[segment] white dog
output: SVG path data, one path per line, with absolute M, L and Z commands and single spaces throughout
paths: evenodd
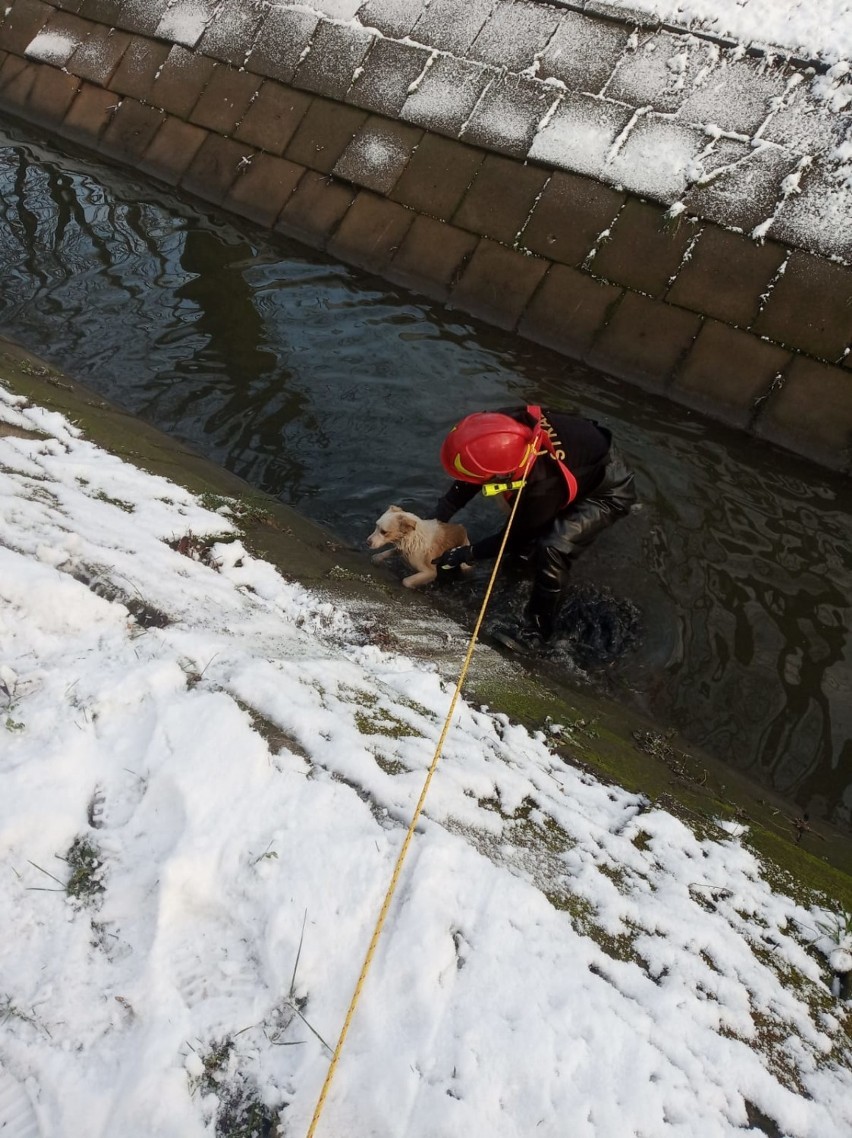
M 409 565 L 418 572 L 404 578 L 402 584 L 411 589 L 433 582 L 437 575 L 437 567 L 430 562 L 446 550 L 470 543 L 464 526 L 452 523 L 445 523 L 432 519 L 426 520 L 403 510 L 399 506 L 391 505 L 377 521 L 375 531 L 367 538 L 367 545 L 372 549 L 380 549 L 388 544 L 392 547 L 372 557 L 373 563 L 380 563 L 398 551 Z

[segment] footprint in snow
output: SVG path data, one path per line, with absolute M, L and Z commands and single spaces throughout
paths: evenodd
M 108 789 L 101 784 L 96 784 L 88 809 L 89 824 L 95 829 L 116 829 L 126 825 L 132 817 L 142 800 L 147 789 L 147 779 L 130 771 L 121 772 L 122 777 L 113 784 Z
M 41 1138 L 42 1132 L 34 1107 L 23 1084 L 0 1066 L 0 1133 L 15 1138 Z

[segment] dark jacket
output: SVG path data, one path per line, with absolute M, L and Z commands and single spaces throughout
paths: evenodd
M 556 461 L 550 454 L 544 454 L 536 460 L 524 489 L 509 539 L 509 548 L 515 550 L 525 547 L 546 531 L 553 521 L 567 506 L 568 491 L 565 478 Z M 611 436 L 609 431 L 590 420 L 566 413 L 542 409 L 564 447 L 566 463 L 577 482 L 577 494 L 572 505 L 581 501 L 601 483 L 610 451 Z M 479 484 L 456 481 L 439 501 L 435 513 L 438 520 L 447 521 L 481 491 Z M 473 556 L 477 560 L 496 556 L 505 528 L 473 544 Z M 523 407 L 499 410 L 517 421 L 535 425 L 535 421 Z

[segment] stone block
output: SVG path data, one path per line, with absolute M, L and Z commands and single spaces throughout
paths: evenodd
M 168 112 L 182 118 L 187 118 L 200 97 L 217 65 L 213 60 L 196 54 L 178 45 L 174 45 L 170 49 L 164 64 L 152 87 L 150 98 L 153 103 Z
M 585 357 L 588 364 L 606 373 L 636 384 L 650 391 L 664 391 L 672 375 L 690 348 L 701 326 L 701 318 L 695 314 L 633 292 L 627 292 L 614 311 L 609 322 Z
M 493 0 L 466 0 L 462 5 L 456 0 L 433 0 L 423 11 L 411 33 L 411 38 L 417 42 L 457 56 L 465 56 L 493 10 Z
M 760 246 L 747 237 L 712 225 L 705 225 L 691 250 L 689 257 L 681 266 L 675 281 L 666 295 L 667 301 L 734 325 L 749 327 L 757 314 L 761 299 L 786 256 L 786 250 L 774 241 Z
M 605 89 L 607 97 L 627 103 L 634 107 L 652 107 L 657 113 L 672 114 L 679 110 L 692 88 L 695 79 L 699 74 L 704 75 L 711 69 L 713 58 L 713 46 L 706 42 L 666 31 L 660 31 L 648 37 L 644 37 L 636 49 L 625 51 Z
M 422 135 L 422 130 L 378 116 L 371 116 L 344 150 L 333 169 L 334 176 L 385 195 L 389 194 L 398 181 Z
M 174 116 L 167 116 L 161 127 L 152 140 L 139 163 L 139 168 L 144 172 L 171 186 L 177 185 L 187 171 L 208 135 L 202 128 L 192 125 Z
M 4 49 L 12 55 L 23 55 L 27 47 L 54 14 L 54 9 L 39 0 L 18 0 L 9 7 L 5 8 L 5 16 L 0 23 L 0 43 Z
M 115 18 L 115 26 L 133 34 L 148 36 L 154 36 L 164 14 L 171 4 L 171 0 L 122 0 Z
M 679 199 L 686 190 L 694 171 L 695 158 L 706 148 L 707 138 L 700 129 L 673 121 L 669 117 L 651 112 L 639 117 L 626 139 L 611 154 L 602 173 L 606 181 L 638 194 L 652 197 L 660 201 L 670 202 Z
M 429 0 L 369 0 L 359 13 L 359 20 L 364 26 L 375 28 L 384 36 L 394 39 L 403 39 L 408 37 L 421 15 Z
M 812 83 L 801 82 L 791 90 L 777 106 L 760 131 L 760 138 L 769 142 L 775 142 L 799 153 L 814 154 L 833 149 L 841 140 L 844 132 L 843 114 L 827 113 L 825 98 L 820 98 Z
M 26 47 L 27 58 L 58 67 L 65 67 L 79 47 L 84 44 L 92 29 L 92 25 L 73 14 L 56 11 Z
M 130 34 L 98 25 L 77 49 L 66 65 L 68 71 L 81 78 L 103 86 L 109 85 L 131 40 Z
M 544 189 L 521 236 L 520 244 L 534 253 L 571 266 L 580 265 L 593 247 L 598 236 L 611 225 L 625 201 L 625 195 L 590 179 L 556 170 Z
M 237 139 L 249 143 L 272 154 L 281 155 L 291 140 L 311 103 L 312 96 L 288 88 L 274 81 L 264 80 L 258 92 L 257 97 L 249 106 L 234 134 Z
M 782 195 L 781 184 L 784 178 L 794 171 L 800 157 L 775 146 L 753 146 L 741 141 L 729 139 L 721 141 L 716 152 L 702 162 L 706 173 L 690 189 L 683 199 L 686 208 L 691 212 L 725 226 L 750 231 L 775 212 Z
M 667 393 L 682 403 L 736 427 L 747 427 L 760 400 L 766 397 L 778 375 L 784 371 L 791 359 L 790 353 L 751 334 L 710 319 L 704 323 L 686 359 L 678 371 Z
M 610 238 L 601 244 L 592 263 L 592 271 L 597 275 L 653 296 L 663 296 L 682 262 L 688 245 L 694 234 L 693 224 L 682 216 L 671 223 L 667 220 L 665 211 L 660 206 L 630 198 L 612 225 Z
M 451 217 L 481 165 L 484 157 L 483 152 L 439 135 L 428 133 L 423 136 L 392 193 L 392 198 L 417 212 L 445 220 Z
M 848 371 L 799 356 L 794 359 L 779 390 L 772 393 L 762 406 L 753 430 L 759 436 L 833 468 L 849 472 L 852 467 L 852 384 Z
M 261 83 L 257 75 L 222 64 L 218 64 L 189 116 L 190 122 L 223 135 L 231 135 L 244 116 Z
M 454 224 L 507 245 L 513 245 L 531 212 L 536 200 L 549 178 L 549 172 L 539 167 L 525 165 L 490 153 L 485 158 L 473 182 L 453 217 Z
M 335 99 L 343 99 L 352 82 L 355 71 L 361 65 L 374 38 L 372 33 L 362 28 L 321 20 L 310 42 L 309 50 L 297 67 L 292 80 L 293 86 Z
M 840 259 L 848 263 L 852 261 L 852 184 L 838 176 L 838 167 L 814 164 L 803 172 L 798 190 L 785 198 L 774 216 L 770 232 L 776 239 L 829 258 Z
M 193 49 L 197 46 L 205 30 L 214 17 L 215 12 L 220 0 L 176 0 L 164 9 L 154 34 L 158 37 Z
M 494 69 L 449 55 L 438 55 L 408 96 L 400 112 L 401 119 L 441 134 L 457 137 L 487 85 L 497 73 Z
M 344 217 L 336 232 L 327 243 L 327 252 L 347 263 L 358 266 L 373 272 L 381 273 L 393 258 L 414 219 L 414 213 L 399 205 L 364 190 L 359 193 Z
M 263 226 L 271 227 L 304 173 L 306 168 L 281 158 L 259 153 L 254 156 L 250 163 L 239 175 L 231 187 L 223 202 L 224 207 Z
M 754 322 L 754 331 L 775 341 L 831 361 L 838 360 L 852 339 L 852 269 L 803 252 L 793 251 L 783 273 L 777 280 L 764 307 Z
M 81 84 L 81 79 L 53 67 L 39 67 L 27 99 L 25 112 L 28 120 L 49 127 L 56 128 L 62 121 L 75 98 Z
M 97 24 L 104 25 L 108 28 L 121 26 L 119 22 L 124 4 L 124 0 L 79 0 L 72 9 L 83 18 Z M 66 7 L 60 3 L 59 7 Z
M 354 200 L 356 191 L 350 186 L 334 182 L 330 177 L 307 170 L 293 194 L 287 201 L 275 226 L 276 231 L 295 238 L 316 248 L 325 248 L 328 239 L 335 230 Z
M 331 173 L 340 156 L 368 117 L 366 112 L 318 97 L 311 103 L 285 152 L 286 156 L 292 161 L 323 173 Z
M 541 54 L 537 76 L 541 80 L 552 78 L 564 83 L 569 89 L 592 94 L 600 93 L 625 49 L 632 29 L 624 24 L 591 18 L 579 12 L 568 11 L 563 16 L 556 33 Z
M 689 122 L 703 125 L 712 124 L 724 130 L 751 136 L 766 119 L 774 101 L 784 94 L 789 77 L 789 69 L 783 66 L 768 66 L 765 59 L 735 58 L 731 52 L 724 52 L 720 64 L 705 74 L 700 85 L 693 86 L 680 108 L 679 116 Z
M 205 55 L 236 66 L 242 66 L 252 46 L 263 17 L 263 9 L 260 4 L 248 3 L 244 0 L 222 0 L 215 12 L 215 16 L 205 28 L 198 45 L 198 50 Z
M 428 217 L 416 216 L 393 260 L 384 275 L 394 283 L 419 291 L 432 298 L 443 301 L 447 298 L 453 283 L 478 243 L 476 236 Z
M 633 116 L 632 108 L 620 104 L 582 94 L 569 92 L 545 126 L 539 129 L 529 150 L 529 159 L 558 168 L 599 178 L 603 176 L 609 154 L 616 140 Z
M 116 112 L 118 104 L 115 93 L 91 84 L 83 83 L 63 120 L 61 132 L 64 137 L 68 138 L 95 149 L 98 139 Z
M 221 205 L 230 188 L 247 161 L 251 161 L 255 154 L 244 145 L 232 139 L 223 138 L 215 134 L 208 134 L 180 182 L 183 189 L 206 201 Z
M 460 133 L 459 137 L 470 143 L 517 158 L 525 159 L 542 120 L 560 97 L 551 87 L 538 81 L 510 74 L 496 76 L 486 89 Z
M 266 9 L 265 15 L 245 65 L 251 71 L 290 84 L 303 52 L 307 47 L 319 22 L 318 14 L 306 8 L 287 8 L 271 7 Z
M 449 304 L 504 329 L 514 329 L 549 266 L 546 260 L 515 251 L 485 238 L 481 238 L 469 262 L 450 295 Z
M 516 0 L 511 3 L 498 2 L 494 5 L 490 17 L 483 26 L 467 53 L 468 57 L 499 68 L 503 67 L 512 72 L 520 72 L 531 66 L 535 58 L 549 42 L 560 22 L 561 14 L 554 7 L 544 7 L 526 0 Z
M 141 158 L 167 116 L 159 109 L 128 98 L 122 100 L 101 136 L 98 148 L 101 152 L 115 159 L 132 163 Z
M 42 65 L 25 61 L 16 55 L 8 54 L 0 70 L 0 106 L 4 105 L 10 107 L 13 111 L 26 104 L 37 76 L 42 69 Z
M 413 44 L 401 43 L 390 39 L 376 38 L 364 62 L 345 96 L 347 102 L 359 107 L 391 117 L 398 114 L 407 98 L 412 84 L 422 75 L 431 56 L 428 50 Z
M 556 264 L 552 266 L 524 312 L 518 327 L 518 333 L 528 339 L 576 358 L 582 358 L 591 347 L 597 333 L 605 324 L 613 308 L 623 293 L 622 289 L 596 280 L 586 274 L 563 265 Z
M 120 94 L 147 101 L 152 99 L 152 89 L 157 73 L 164 64 L 169 53 L 168 45 L 140 37 L 131 37 L 130 41 L 117 69 L 108 84 L 110 88 Z

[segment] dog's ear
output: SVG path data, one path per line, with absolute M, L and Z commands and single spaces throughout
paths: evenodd
M 400 506 L 396 505 L 391 505 L 387 508 L 387 512 L 392 512 L 399 513 L 404 512 Z
M 416 521 L 410 516 L 404 513 L 404 511 L 400 511 L 401 516 L 397 519 L 396 525 L 397 524 L 400 535 L 404 535 L 413 531 L 416 527 Z

